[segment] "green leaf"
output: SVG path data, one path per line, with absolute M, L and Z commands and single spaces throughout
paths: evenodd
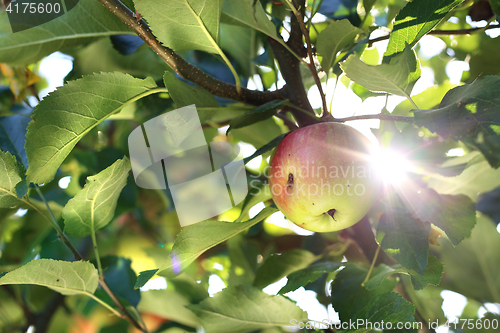
M 254 66 L 253 59 L 257 56 L 256 43 L 255 39 L 256 37 L 256 32 L 252 29 L 240 26 L 232 25 L 221 23 L 220 27 L 221 31 L 220 35 L 221 35 L 220 41 L 221 47 L 227 54 L 231 55 L 235 62 L 237 63 L 242 75 L 248 77 L 252 76 L 254 73 Z
M 407 44 L 412 48 L 419 40 L 439 23 L 452 9 L 464 0 L 414 0 L 406 4 L 396 17 L 394 25 L 384 57 L 388 58 L 398 53 L 403 52 Z
M 378 231 L 385 234 L 380 244 L 382 249 L 407 269 L 412 269 L 418 273 L 423 275 L 427 266 L 429 243 L 430 223 L 413 218 L 409 212 L 400 208 L 395 208 L 385 212 L 381 217 L 378 227 Z
M 445 138 L 450 138 L 456 141 L 460 140 L 479 149 L 493 168 L 500 168 L 500 76 L 485 76 L 471 83 L 451 89 L 444 97 L 440 104 L 438 109 L 428 110 L 414 110 L 416 125 L 423 126 Z
M 500 0 L 489 0 L 490 5 L 495 14 L 500 14 Z
M 373 323 L 378 322 L 391 323 L 395 325 L 399 322 L 414 322 L 413 314 L 415 310 L 413 304 L 405 300 L 398 294 L 391 291 L 395 287 L 396 280 L 384 280 L 382 284 L 373 290 L 369 290 L 362 286 L 361 284 L 367 274 L 367 270 L 358 266 L 352 265 L 346 267 L 338 273 L 331 286 L 331 300 L 333 308 L 339 313 L 339 317 L 342 322 L 362 320 Z M 359 329 L 366 329 L 362 325 Z M 356 330 L 349 330 L 346 332 L 353 332 Z
M 245 222 L 226 222 L 209 220 L 190 225 L 186 227 L 176 236 L 172 250 L 167 261 L 163 264 L 159 270 L 160 275 L 168 277 L 173 277 L 183 270 L 204 252 L 216 245 L 221 243 L 242 231 L 258 223 L 278 210 L 273 207 L 266 207 L 258 214 L 253 218 Z
M 464 195 L 441 195 L 432 189 L 420 190 L 420 193 L 413 193 L 409 191 L 405 191 L 405 200 L 408 200 L 408 207 L 412 207 L 412 211 L 420 220 L 430 222 L 443 230 L 454 245 L 458 245 L 462 240 L 469 237 L 476 223 L 476 205 L 470 198 Z
M 436 250 L 439 251 L 440 257 L 445 266 L 446 276 L 441 283 L 442 287 L 459 293 L 467 297 L 485 302 L 500 303 L 500 267 L 498 264 L 500 261 L 500 236 L 491 220 L 482 214 L 478 214 L 477 224 L 472 233 L 471 237 L 455 247 L 444 239 Z
M 126 73 L 135 77 L 142 78 L 151 77 L 156 81 L 161 79 L 165 70 L 170 68 L 150 47 L 140 47 L 135 53 L 128 55 L 121 55 L 114 47 L 110 38 L 102 38 L 92 43 L 85 47 L 67 53 L 73 57 L 73 69 L 65 80 L 70 80 L 79 78 L 85 75 L 90 75 L 94 73 L 107 72 L 114 72 L 116 71 Z
M 364 63 L 356 56 L 352 55 L 340 65 L 348 78 L 357 83 L 374 92 L 385 92 L 406 97 L 410 96 L 413 86 L 420 76 L 420 65 L 413 50 L 408 45 L 401 54 L 394 56 L 388 64 L 383 64 L 375 66 L 368 65 Z
M 182 81 L 182 80 L 176 77 L 174 73 L 170 71 L 166 71 L 164 75 L 164 83 L 168 90 L 170 96 L 179 108 L 182 107 L 194 104 L 196 106 L 201 123 L 203 123 L 214 115 L 217 109 L 209 109 L 203 112 L 201 108 L 211 108 L 218 107 L 218 103 L 213 95 L 201 87 L 191 85 Z
M 88 43 L 104 36 L 123 34 L 134 34 L 119 18 L 97 1 L 79 1 L 75 8 L 53 20 L 39 26 L 12 34 L 6 10 L 0 13 L 0 63 L 7 63 L 15 65 L 25 65 L 33 63 L 54 52 Z M 132 8 L 130 0 L 123 0 L 125 4 Z
M 319 258 L 309 251 L 298 249 L 293 249 L 278 255 L 277 254 L 269 256 L 257 270 L 255 279 L 253 285 L 258 288 L 261 289 L 272 283 L 278 281 L 289 274 L 308 266 L 313 262 Z
M 364 283 L 364 287 L 369 290 L 373 290 L 382 284 L 382 282 L 390 276 L 394 274 L 401 273 L 405 273 L 409 271 L 400 265 L 388 266 L 382 263 L 373 270 L 368 281 Z
M 378 0 L 363 0 L 363 5 L 367 14 L 368 16 L 368 14 L 373 7 L 377 1 Z
M 113 114 L 118 112 L 124 105 L 135 97 L 157 86 L 152 79 L 136 79 L 127 74 L 117 73 L 100 73 L 70 82 L 51 93 L 41 101 L 35 109 L 33 116 L 33 121 L 29 124 L 26 143 L 26 149 L 29 162 L 29 167 L 27 173 L 27 181 L 39 184 L 46 183 L 52 180 L 58 168 L 80 139 L 92 129 Z
M 68 295 L 85 294 L 92 297 L 96 290 L 98 285 L 98 273 L 95 267 L 91 263 L 82 261 L 70 262 L 47 259 L 39 259 L 32 261 L 0 278 L 0 285 L 17 284 L 27 284 L 44 286 L 54 290 L 64 295 Z
M 254 158 L 258 156 L 262 155 L 268 151 L 279 145 L 286 135 L 290 134 L 289 133 L 285 133 L 276 137 L 270 141 L 266 144 L 262 146 L 254 152 L 251 156 L 244 158 L 244 163 L 246 164 L 247 163 Z
M 177 51 L 188 50 L 198 50 L 210 53 L 219 53 L 218 45 L 219 39 L 219 24 L 223 0 L 216 0 L 212 1 L 202 0 L 134 0 L 136 8 L 147 21 L 152 31 L 162 44 Z
M 206 299 L 196 305 L 191 305 L 187 307 L 196 314 L 200 319 L 202 325 L 207 333 L 216 332 L 224 333 L 245 332 L 277 326 L 282 326 L 289 325 L 292 319 L 299 321 L 307 320 L 307 314 L 297 306 L 293 302 L 282 296 L 271 296 L 256 288 L 244 285 L 240 285 L 227 288 L 216 294 L 211 298 Z
M 158 271 L 158 269 L 154 269 L 152 270 L 148 270 L 140 272 L 138 277 L 134 286 L 134 289 L 138 289 L 145 285 Z
M 451 159 L 441 166 L 446 167 L 466 163 L 466 167 L 460 175 L 452 177 L 448 177 L 437 174 L 432 174 L 428 184 L 430 188 L 435 189 L 438 193 L 449 194 L 462 194 L 466 195 L 474 201 L 476 201 L 479 193 L 489 192 L 500 185 L 500 169 L 493 169 L 486 160 L 483 155 L 476 150 L 464 156 Z
M 153 314 L 162 318 L 177 322 L 191 327 L 195 327 L 199 326 L 198 318 L 190 311 L 185 307 L 190 304 L 187 299 L 176 291 L 168 290 L 150 290 L 141 293 L 142 297 L 137 309 L 141 312 L 145 312 Z
M 16 206 L 22 203 L 22 201 L 18 199 L 16 187 L 17 184 L 23 181 L 24 177 L 24 168 L 16 159 L 12 154 L 8 152 L 4 152 L 0 150 L 0 208 L 8 208 Z
M 322 56 L 321 64 L 324 71 L 328 72 L 336 59 L 338 53 L 345 47 L 354 42 L 356 36 L 364 32 L 364 31 L 352 25 L 347 19 L 331 22 L 318 36 L 317 47 L 318 55 Z
M 224 22 L 229 24 L 240 25 L 254 29 L 261 32 L 270 37 L 283 44 L 283 40 L 277 35 L 276 28 L 272 22 L 268 18 L 259 0 L 241 0 L 237 1 L 224 1 L 221 20 Z
M 107 168 L 96 175 L 87 178 L 87 182 L 85 186 L 75 197 L 68 201 L 62 212 L 65 223 L 65 230 L 69 235 L 79 238 L 94 234 L 98 230 L 103 228 L 113 219 L 116 206 L 120 192 L 126 184 L 128 175 L 131 168 L 129 158 L 125 157 L 117 161 Z
M 251 125 L 265 120 L 270 118 L 276 114 L 283 106 L 287 101 L 283 100 L 275 100 L 264 104 L 258 107 L 253 110 L 242 115 L 234 118 L 230 123 L 227 133 L 229 133 L 232 129 L 236 129 Z
M 424 275 L 421 275 L 411 270 L 409 270 L 399 265 L 388 266 L 384 264 L 380 264 L 372 273 L 369 280 L 364 285 L 364 287 L 370 290 L 374 289 L 382 284 L 383 281 L 388 277 L 394 274 L 401 273 L 406 274 L 411 276 L 411 280 L 415 290 L 419 290 L 424 288 L 429 285 L 437 286 L 440 283 L 443 272 L 443 263 L 433 255 L 429 255 L 426 270 Z
M 419 290 L 424 288 L 430 285 L 437 286 L 440 282 L 443 274 L 444 268 L 443 263 L 439 259 L 432 255 L 429 255 L 425 274 L 423 276 L 418 274 L 411 274 L 411 280 L 415 290 Z
M 294 272 L 287 276 L 287 282 L 285 286 L 279 291 L 279 294 L 284 294 L 288 293 L 317 280 L 321 275 L 325 273 L 329 273 L 333 272 L 346 265 L 346 263 L 336 262 L 319 262 L 302 269 Z

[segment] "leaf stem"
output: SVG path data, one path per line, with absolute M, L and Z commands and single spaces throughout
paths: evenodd
M 124 315 L 120 313 L 112 307 L 102 300 L 94 295 L 89 293 L 90 294 L 86 294 L 90 297 L 105 307 L 118 317 L 120 318 L 124 318 Z
M 354 116 L 343 118 L 336 118 L 330 121 L 333 122 L 338 122 L 343 123 L 349 121 L 361 120 L 372 119 L 376 119 L 388 121 L 395 121 L 400 122 L 413 123 L 414 121 L 414 117 L 408 116 L 387 115 L 383 114 L 375 114 L 373 115 L 364 115 Z
M 96 237 L 94 230 L 92 230 L 91 235 L 93 246 L 95 255 L 96 263 L 97 261 L 98 270 L 100 277 L 103 277 L 103 271 L 99 253 L 97 244 Z
M 407 98 L 415 108 L 415 109 L 419 109 L 415 102 L 413 100 L 410 96 L 411 95 L 406 95 Z
M 369 270 L 364 280 L 361 285 L 364 286 L 364 284 L 368 281 L 373 270 L 379 254 L 380 250 L 380 245 L 379 245 L 376 250 Z
M 203 31 L 210 41 L 215 49 L 216 49 L 218 53 L 229 68 L 235 79 L 236 85 L 236 89 L 239 95 L 241 92 L 241 82 L 238 74 L 234 68 L 229 60 L 221 49 L 218 44 L 211 35 L 206 27 L 204 23 L 201 19 L 199 15 L 198 16 L 187 0 L 185 0 L 186 5 L 188 6 L 190 10 L 193 15 L 197 20 Z
M 83 260 L 82 256 L 79 252 L 73 245 L 58 225 L 57 220 L 54 215 L 50 207 L 43 194 L 39 188 L 39 186 L 35 184 L 35 189 L 45 205 L 49 213 L 50 218 L 47 216 L 27 198 L 23 201 L 38 212 L 40 214 L 52 224 L 58 234 L 59 238 L 66 246 L 72 253 L 76 261 L 77 260 Z

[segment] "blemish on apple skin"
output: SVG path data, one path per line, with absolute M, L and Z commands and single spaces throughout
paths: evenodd
M 289 173 L 287 183 L 288 187 L 289 186 L 293 185 L 294 182 L 294 178 L 292 173 Z
M 334 220 L 335 221 L 336 221 L 334 215 L 336 211 L 336 209 L 331 209 L 327 211 L 327 214 L 331 216 Z

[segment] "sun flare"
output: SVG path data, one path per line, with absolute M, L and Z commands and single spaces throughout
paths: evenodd
M 385 183 L 389 183 L 395 185 L 400 184 L 407 178 L 407 174 L 411 169 L 411 165 L 409 161 L 402 155 L 390 150 L 377 150 L 373 155 L 373 161 L 374 167 L 377 173 Z

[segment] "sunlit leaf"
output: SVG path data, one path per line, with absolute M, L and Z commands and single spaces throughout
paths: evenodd
M 190 225 L 186 227 L 177 235 L 172 249 L 165 263 L 159 268 L 158 273 L 163 276 L 170 277 L 176 276 L 200 256 L 205 251 L 256 224 L 278 210 L 273 207 L 267 207 L 253 218 L 245 222 L 226 222 L 209 220 Z M 145 278 L 155 276 L 153 271 L 144 272 L 143 277 L 139 277 L 135 287 L 139 288 L 148 281 Z
M 445 265 L 446 277 L 443 281 L 445 288 L 459 293 L 467 297 L 483 300 L 485 302 L 492 302 L 496 303 L 500 302 L 500 271 L 498 263 L 500 262 L 500 235 L 495 228 L 495 225 L 485 216 L 479 214 L 477 224 L 472 233 L 471 237 L 455 247 L 450 243 L 445 240 L 441 241 L 441 246 L 435 249 L 439 251 L 441 259 Z
M 65 222 L 65 230 L 69 235 L 80 238 L 90 235 L 106 226 L 113 218 L 118 198 L 122 189 L 126 184 L 128 175 L 131 168 L 130 162 L 128 158 L 124 156 L 124 159 L 116 161 L 114 164 L 94 176 L 88 177 L 86 185 L 79 193 L 67 203 L 63 210 L 62 214 Z
M 187 307 L 196 314 L 200 319 L 202 325 L 207 333 L 216 332 L 224 333 L 243 332 L 247 332 L 263 328 L 278 326 L 290 325 L 292 319 L 299 321 L 307 320 L 307 314 L 297 306 L 293 302 L 282 296 L 271 296 L 256 288 L 249 286 L 241 285 L 239 286 L 229 287 L 218 293 L 213 297 L 205 300 L 196 305 L 191 305 Z
M 52 289 L 64 295 L 73 295 L 80 294 L 93 295 L 98 285 L 98 274 L 96 269 L 91 263 L 82 261 L 71 262 L 48 259 L 40 259 L 31 261 L 27 264 L 11 272 L 0 278 L 0 285 L 15 284 L 28 284 L 44 286 Z
M 153 314 L 162 318 L 181 323 L 192 327 L 196 327 L 199 325 L 198 318 L 190 311 L 185 307 L 191 304 L 188 300 L 177 292 L 172 290 L 150 290 L 141 293 L 142 297 L 140 304 L 139 302 L 138 310 L 142 312 Z
M 149 24 L 155 36 L 166 46 L 176 51 L 189 50 L 199 50 L 211 53 L 218 53 L 217 45 L 219 41 L 219 37 L 220 31 L 219 24 L 223 0 L 216 0 L 212 1 L 202 0 L 134 0 L 136 8 L 146 20 Z
M 18 162 L 17 162 L 15 157 L 8 152 L 0 151 L 0 208 L 7 208 L 19 205 L 23 202 L 18 199 L 16 185 L 22 181 L 24 177 L 24 169 L 22 165 Z
M 368 65 L 364 63 L 356 56 L 352 55 L 345 61 L 341 63 L 341 67 L 348 78 L 357 83 L 374 92 L 385 92 L 402 96 L 410 96 L 413 86 L 420 76 L 420 65 L 413 51 L 408 45 L 405 50 L 399 55 L 393 57 L 389 63 L 375 66 Z
M 331 22 L 319 35 L 317 42 L 317 49 L 318 55 L 322 56 L 321 66 L 327 72 L 332 66 L 339 51 L 354 41 L 357 35 L 363 33 L 363 30 L 353 26 L 347 19 Z
M 113 114 L 121 110 L 126 102 L 156 86 L 155 82 L 150 79 L 140 80 L 126 74 L 118 73 L 102 73 L 84 77 L 81 79 L 72 81 L 51 93 L 40 102 L 34 111 L 33 120 L 29 125 L 26 143 L 26 150 L 29 162 L 27 177 L 28 181 L 38 184 L 46 183 L 52 180 L 58 168 L 80 139 L 93 128 Z
M 427 33 L 433 28 L 456 6 L 464 0 L 415 0 L 407 3 L 405 7 L 400 11 L 396 18 L 387 49 L 384 55 L 387 58 L 393 55 L 404 51 L 407 43 L 411 48 Z

